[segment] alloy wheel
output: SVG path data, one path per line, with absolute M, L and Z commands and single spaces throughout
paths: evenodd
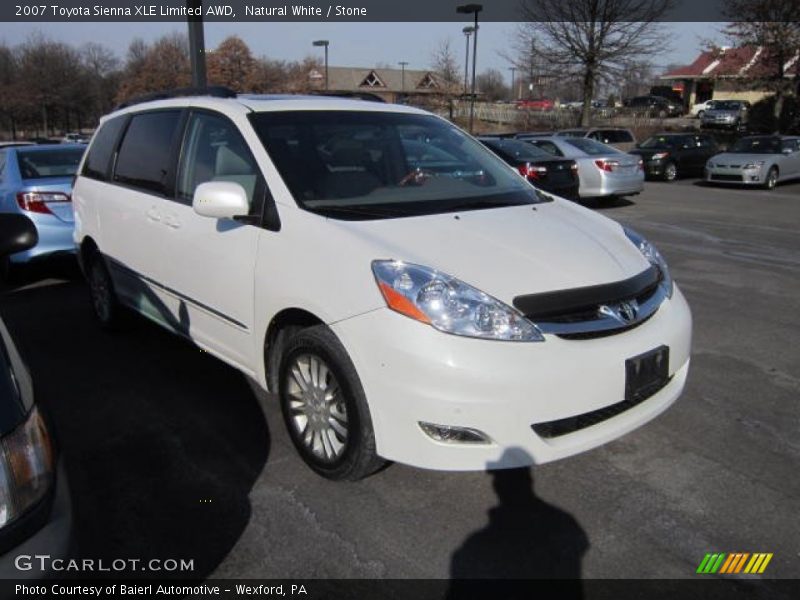
M 348 443 L 348 419 L 347 410 L 342 390 L 335 376 L 326 362 L 316 354 L 300 354 L 294 358 L 288 369 L 286 376 L 286 389 L 288 396 L 289 419 L 297 438 L 308 451 L 321 461 L 331 463 L 336 461 L 343 455 Z

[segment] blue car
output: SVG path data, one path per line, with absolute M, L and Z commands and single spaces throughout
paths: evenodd
M 73 178 L 86 147 L 82 144 L 61 144 L 57 145 L 37 145 L 0 148 L 0 213 L 15 213 L 27 216 L 34 222 L 40 240 L 34 248 L 8 256 L 7 268 L 39 258 L 66 252 L 75 253 L 75 246 L 73 240 L 73 213 L 71 199 Z

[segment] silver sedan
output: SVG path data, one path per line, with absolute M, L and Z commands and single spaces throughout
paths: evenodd
M 622 196 L 638 194 L 644 189 L 644 172 L 641 157 L 625 153 L 602 143 L 586 138 L 553 137 L 532 138 L 526 141 L 555 156 L 573 159 L 578 167 L 579 183 L 579 194 L 580 198 Z
M 753 136 L 741 138 L 726 152 L 714 156 L 707 161 L 705 169 L 705 180 L 710 183 L 724 183 L 755 186 L 772 189 L 780 182 L 800 178 L 800 137 L 768 135 L 769 136 Z

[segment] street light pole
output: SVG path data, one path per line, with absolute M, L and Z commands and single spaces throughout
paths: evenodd
M 312 42 L 312 45 L 316 47 L 323 46 L 324 48 L 325 72 L 325 90 L 328 91 L 329 89 L 329 84 L 328 61 L 328 54 L 329 40 L 317 40 Z
M 186 7 L 194 10 L 199 16 L 187 16 L 189 44 L 192 86 L 196 88 L 205 88 L 207 83 L 206 76 L 206 68 L 202 11 L 202 0 L 186 0 Z
M 511 72 L 511 99 L 512 101 L 516 99 L 515 96 L 515 75 L 516 67 L 510 67 L 509 69 Z
M 484 7 L 479 4 L 465 4 L 457 7 L 457 12 L 464 14 L 474 14 L 473 58 L 472 61 L 472 75 L 470 100 L 469 132 L 473 133 L 475 93 L 477 53 L 478 23 L 478 14 Z
M 464 75 L 464 80 L 463 93 L 465 97 L 467 95 L 468 87 L 469 54 L 469 47 L 470 35 L 476 30 L 471 26 L 462 28 L 462 32 L 464 33 L 466 40 L 466 53 Z
M 405 91 L 405 68 L 409 63 L 405 61 L 399 61 L 399 63 L 398 63 L 401 67 L 401 88 L 403 95 Z

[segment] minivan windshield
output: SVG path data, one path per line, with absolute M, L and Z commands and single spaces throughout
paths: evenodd
M 301 208 L 339 219 L 367 219 L 400 217 L 538 203 L 552 199 L 539 192 L 481 144 L 445 121 L 434 116 L 376 111 L 335 111 L 311 110 L 251 113 L 251 122 L 285 183 Z

